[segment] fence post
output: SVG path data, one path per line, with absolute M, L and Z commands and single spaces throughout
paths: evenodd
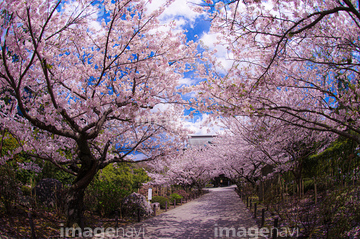
M 138 218 L 138 222 L 142 221 L 141 220 L 140 209 L 139 207 L 137 213 Z
M 156 216 L 156 205 L 154 203 L 153 208 L 154 212 L 154 216 Z
M 167 211 L 168 205 L 168 201 L 165 201 L 165 211 Z
M 254 206 L 254 217 L 256 220 L 257 214 L 256 216 L 257 212 L 257 203 L 255 203 Z
M 264 227 L 265 215 L 265 210 L 263 207 L 262 212 L 262 216 L 261 223 L 261 227 Z
M 80 226 L 83 231 L 84 229 L 84 217 L 83 212 L 80 217 Z
M 119 216 L 122 220 L 123 218 L 123 211 L 122 204 L 120 204 Z
M 31 230 L 31 237 L 32 239 L 36 239 L 36 236 L 35 229 L 32 217 L 31 212 L 28 212 L 29 221 Z
M 315 204 L 317 204 L 317 186 L 315 176 L 314 178 L 314 190 Z
M 274 223 L 273 235 L 273 239 L 277 239 L 278 231 L 278 227 L 277 229 L 278 225 L 278 218 L 275 218 Z
M 115 219 L 116 225 L 115 223 L 115 228 L 118 228 L 118 214 L 116 214 Z

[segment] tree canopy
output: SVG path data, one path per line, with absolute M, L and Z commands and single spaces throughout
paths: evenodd
M 10 155 L 1 155 L 1 161 L 10 159 L 16 153 L 23 151 L 32 157 L 50 161 L 60 169 L 76 176 L 68 197 L 68 225 L 79 224 L 84 191 L 98 170 L 113 162 L 131 161 L 130 155 L 139 151 L 149 159 L 163 156 L 168 151 L 178 146 L 181 138 L 186 131 L 180 129 L 176 123 L 168 124 L 159 120 L 152 124 L 145 122 L 149 119 L 177 119 L 182 100 L 178 92 L 178 81 L 197 56 L 195 43 L 186 42 L 183 32 L 174 32 L 171 25 L 164 28 L 157 19 L 164 8 L 151 12 L 146 9 L 147 1 L 105 1 L 101 3 L 104 11 L 98 8 L 95 1 L 88 0 L 84 1 L 11 1 L 0 2 L 2 23 L 1 28 L 0 86 L 2 91 L 0 127 L 18 141 L 20 147 Z M 160 110 L 164 104 L 167 110 Z

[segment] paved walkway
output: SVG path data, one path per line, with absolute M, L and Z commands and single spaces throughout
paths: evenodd
M 251 238 L 255 236 L 253 233 L 258 229 L 255 222 L 251 217 L 247 210 L 245 205 L 243 204 L 234 190 L 234 186 L 210 189 L 210 192 L 197 199 L 164 213 L 156 217 L 150 218 L 132 226 L 137 229 L 138 235 L 142 238 L 174 238 L 178 239 L 189 238 L 193 239 L 202 238 L 224 238 L 228 237 L 232 238 Z M 257 228 L 250 231 L 243 231 L 250 228 Z M 244 237 L 244 232 L 249 234 Z M 129 232 L 126 234 L 130 236 Z

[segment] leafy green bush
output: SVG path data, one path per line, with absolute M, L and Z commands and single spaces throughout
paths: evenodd
M 304 187 L 304 192 L 306 192 L 310 190 L 314 190 L 314 181 L 311 179 L 304 179 L 304 183 L 303 181 Z
M 168 198 L 161 196 L 153 196 L 151 201 L 152 203 L 156 202 L 160 203 L 160 207 L 161 209 L 165 209 L 165 205 L 167 201 L 169 207 L 170 203 L 170 200 Z
M 24 185 L 22 185 L 21 188 L 21 190 L 24 196 L 31 196 L 32 192 L 32 191 L 31 187 Z
M 184 197 L 176 193 L 174 193 L 170 195 L 170 199 L 172 203 L 175 199 L 177 203 L 181 201 L 180 200 Z
M 92 182 L 88 187 L 85 194 L 85 205 L 87 209 L 98 212 L 102 216 L 108 216 L 113 212 L 120 209 L 123 198 L 129 195 L 133 192 L 136 191 L 140 184 L 144 183 L 150 179 L 142 168 L 135 168 L 126 164 L 122 164 L 118 165 L 109 165 L 103 169 L 99 171 Z
M 178 190 L 173 193 L 180 195 L 182 198 L 185 198 L 189 196 L 189 192 L 188 194 L 185 190 L 181 189 L 182 190 Z
M 117 183 L 105 180 L 100 180 L 96 179 L 92 184 L 87 191 L 86 204 L 90 210 L 99 212 L 101 216 L 109 215 L 112 212 L 118 209 L 121 205 L 121 201 L 123 197 L 129 194 L 129 191 L 120 187 L 117 187 Z
M 52 163 L 48 161 L 43 161 L 45 162 L 39 162 L 38 164 L 42 169 L 42 171 L 36 175 L 35 180 L 37 182 L 38 182 L 42 179 L 47 178 L 51 178 L 59 180 L 63 185 L 71 185 L 73 182 L 75 178 L 75 176 L 63 171 L 64 170 L 59 170 L 59 168 Z

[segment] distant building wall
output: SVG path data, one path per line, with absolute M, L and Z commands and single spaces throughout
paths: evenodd
M 188 142 L 188 147 L 201 146 L 205 146 L 212 143 L 212 142 L 216 136 L 217 135 L 189 135 Z

